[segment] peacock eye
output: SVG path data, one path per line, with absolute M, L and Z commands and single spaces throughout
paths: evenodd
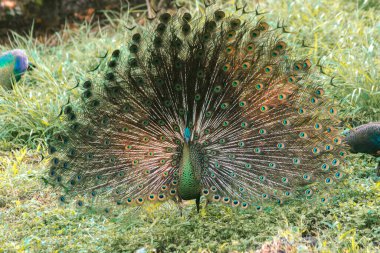
M 219 10 L 215 12 L 214 15 L 216 20 L 218 21 L 222 20 L 225 16 L 225 12 L 220 10 Z
M 112 57 L 117 58 L 120 56 L 120 50 L 115 50 L 114 52 L 113 50 Z
M 250 34 L 252 39 L 254 39 L 260 36 L 260 30 L 256 29 L 252 31 L 251 32 Z
M 86 80 L 83 84 L 83 88 L 88 89 L 90 89 L 92 87 L 92 83 L 89 79 L 87 82 Z
M 188 22 L 192 19 L 192 15 L 189 13 L 184 13 L 182 19 L 187 22 Z
M 184 24 L 182 27 L 182 32 L 186 35 L 190 33 L 191 31 L 191 26 L 188 24 Z
M 239 19 L 232 19 L 230 22 L 231 28 L 234 29 L 235 29 L 239 28 L 241 24 L 241 20 Z
M 164 13 L 160 15 L 159 20 L 164 23 L 168 23 L 171 19 L 171 15 L 168 13 Z
M 137 45 L 133 44 L 129 47 L 130 52 L 134 54 L 135 54 L 139 51 L 139 47 Z
M 141 39 L 141 34 L 137 33 L 135 33 L 132 37 L 132 41 L 136 43 L 140 43 Z

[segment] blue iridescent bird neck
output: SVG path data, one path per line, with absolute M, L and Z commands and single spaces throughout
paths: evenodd
M 186 127 L 184 131 L 184 138 L 186 143 L 189 143 L 191 136 L 191 132 L 190 128 Z
M 27 56 L 23 50 L 15 49 L 17 50 L 12 50 L 11 52 L 15 58 L 14 72 L 16 76 L 16 77 L 21 75 L 27 70 L 29 65 Z
M 13 72 L 16 78 L 16 80 L 20 78 L 23 73 L 28 69 L 29 65 L 28 59 L 26 54 L 24 50 L 16 49 L 14 50 L 8 51 L 0 55 L 0 68 L 3 62 L 3 66 L 13 62 Z

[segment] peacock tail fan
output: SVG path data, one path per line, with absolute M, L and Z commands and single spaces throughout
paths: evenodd
M 63 129 L 55 134 L 48 147 L 51 157 L 49 173 L 51 183 L 62 188 L 64 193 L 58 198 L 63 204 L 74 198 L 79 207 L 96 203 L 106 203 L 105 210 L 109 211 L 113 206 L 140 205 L 147 202 L 162 202 L 167 200 L 196 199 L 203 195 L 209 200 L 243 208 L 251 207 L 260 210 L 267 203 L 281 203 L 293 197 L 324 203 L 330 196 L 321 194 L 325 188 L 341 179 L 343 175 L 341 171 L 346 153 L 337 129 L 337 110 L 332 101 L 326 99 L 322 88 L 324 80 L 309 59 L 298 59 L 293 57 L 288 46 L 281 38 L 282 30 L 270 27 L 263 19 L 244 14 L 227 15 L 224 11 L 208 8 L 206 14 L 193 15 L 179 10 L 176 14 L 163 13 L 158 16 L 154 28 L 142 33 L 132 31 L 129 41 L 125 48 L 115 50 L 108 58 L 107 67 L 95 73 L 80 85 L 81 94 L 79 99 L 64 106 L 62 111 Z

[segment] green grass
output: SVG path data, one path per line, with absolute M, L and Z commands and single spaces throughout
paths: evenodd
M 128 38 L 125 29 L 137 22 L 128 15 L 137 11 L 132 9 L 128 12 L 108 14 L 109 25 L 100 29 L 95 25 L 82 24 L 76 29 L 67 29 L 42 42 L 31 37 L 14 34 L 11 47 L 25 48 L 37 68 L 25 76 L 13 92 L 0 91 L 0 146 L 2 151 L 0 155 L 0 252 L 52 252 L 130 252 L 142 247 L 167 251 L 192 252 L 249 252 L 261 247 L 264 242 L 283 237 L 293 244 L 293 250 L 307 249 L 316 251 L 373 252 L 380 249 L 380 183 L 375 175 L 375 160 L 368 157 L 350 156 L 347 166 L 348 177 L 334 191 L 340 201 L 324 206 L 314 206 L 309 203 L 294 201 L 283 207 L 274 207 L 263 212 L 249 211 L 240 211 L 217 205 L 210 205 L 197 216 L 194 205 L 187 205 L 181 218 L 175 204 L 167 203 L 161 206 L 147 206 L 138 210 L 126 209 L 117 214 L 105 216 L 94 213 L 79 212 L 76 208 L 59 206 L 52 190 L 44 185 L 40 179 L 45 173 L 46 162 L 42 155 L 46 155 L 46 139 L 60 127 L 59 115 L 61 106 L 67 102 L 69 96 L 76 97 L 76 90 L 67 91 L 84 79 L 90 70 L 101 60 L 97 57 L 124 45 Z M 279 1 L 269 0 L 260 4 L 260 10 L 271 11 L 266 15 L 274 26 L 279 18 L 285 20 L 289 30 L 295 32 L 286 39 L 295 48 L 304 41 L 312 47 L 302 49 L 302 54 L 307 54 L 315 64 L 320 58 L 326 72 L 335 77 L 333 85 L 326 84 L 327 93 L 342 105 L 341 118 L 348 119 L 346 125 L 356 122 L 380 121 L 379 47 L 380 35 L 380 12 L 371 1 L 302 1 Z M 190 3 L 188 8 L 203 8 L 199 1 Z M 314 237 L 315 245 L 308 244 L 304 236 Z

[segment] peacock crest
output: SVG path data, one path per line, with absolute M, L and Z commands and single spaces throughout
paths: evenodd
M 310 199 L 323 203 L 329 198 L 316 193 L 342 178 L 341 168 L 346 153 L 337 129 L 337 108 L 324 95 L 323 80 L 309 59 L 295 57 L 282 37 L 283 30 L 269 25 L 261 15 L 253 15 L 245 13 L 228 15 L 222 10 L 209 7 L 205 14 L 193 14 L 179 10 L 176 14 L 164 13 L 158 15 L 156 24 L 146 32 L 131 31 L 130 40 L 125 47 L 114 50 L 108 59 L 107 66 L 80 84 L 81 98 L 64 106 L 62 110 L 63 127 L 50 141 L 49 150 L 51 157 L 49 173 L 51 183 L 64 189 L 59 201 L 66 203 L 74 199 L 78 206 L 90 205 L 95 200 L 106 204 L 106 211 L 117 205 L 140 205 L 146 202 L 195 199 L 198 205 L 201 195 L 209 200 L 243 208 L 253 207 L 260 211 L 265 203 L 273 202 L 282 203 L 291 197 Z

